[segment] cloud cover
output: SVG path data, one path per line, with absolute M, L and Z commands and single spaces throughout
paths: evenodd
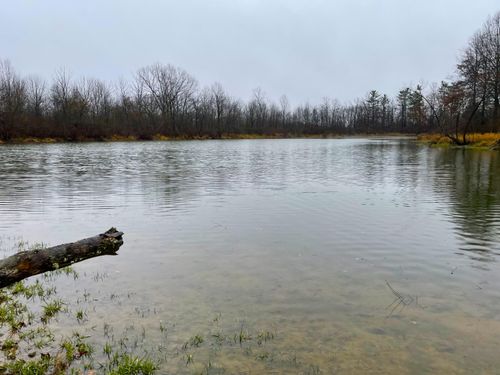
M 401 87 L 411 83 L 440 81 L 454 72 L 456 61 L 469 38 L 488 17 L 500 9 L 496 0 L 424 0 L 330 0 L 185 0 L 171 1 L 149 0 L 138 1 L 106 0 L 69 1 L 65 0 L 2 1 L 0 12 L 0 58 L 8 58 L 22 74 L 37 74 L 49 79 L 57 68 L 65 67 L 77 77 L 84 75 L 108 80 L 129 79 L 139 67 L 157 62 L 174 64 L 185 69 L 199 80 L 202 87 L 219 81 L 231 95 L 247 100 L 255 87 L 261 87 L 268 97 L 277 100 L 281 94 L 287 94 L 293 104 L 307 101 L 315 103 L 327 96 L 346 102 L 365 95 L 371 88 L 393 95 Z

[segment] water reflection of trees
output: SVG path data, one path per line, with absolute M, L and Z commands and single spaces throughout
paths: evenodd
M 24 213 L 42 213 L 47 216 L 50 210 L 114 210 L 121 207 L 161 215 L 185 210 L 198 205 L 204 196 L 221 196 L 246 193 L 247 189 L 258 194 L 264 190 L 296 192 L 311 191 L 332 191 L 339 188 L 355 186 L 364 190 L 394 191 L 396 197 L 408 204 L 432 200 L 432 211 L 440 206 L 453 225 L 460 242 L 460 249 L 481 260 L 487 260 L 500 250 L 500 155 L 496 152 L 449 149 L 429 149 L 403 139 L 393 140 L 348 140 L 340 142 L 325 140 L 277 141 L 231 141 L 112 144 L 77 144 L 6 147 L 0 155 L 0 205 L 4 221 L 14 220 Z
M 492 260 L 492 255 L 500 253 L 498 242 L 500 234 L 500 165 L 498 152 L 492 152 L 472 150 L 443 149 L 435 151 L 434 183 L 437 195 L 448 201 L 450 219 L 455 226 L 455 231 L 460 240 L 460 250 L 468 252 L 473 259 L 485 261 Z

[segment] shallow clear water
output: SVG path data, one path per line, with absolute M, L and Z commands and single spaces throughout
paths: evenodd
M 187 366 L 181 359 L 164 362 L 162 371 L 192 373 L 208 359 L 228 373 L 378 373 L 382 374 L 461 373 L 500 373 L 500 265 L 500 156 L 499 152 L 428 148 L 408 139 L 380 139 L 199 141 L 30 145 L 0 146 L 0 237 L 5 244 L 22 237 L 26 241 L 59 244 L 99 233 L 113 226 L 125 232 L 125 243 L 117 257 L 101 257 L 74 266 L 83 275 L 79 280 L 61 281 L 57 288 L 62 297 L 86 307 L 88 319 L 82 326 L 100 340 L 103 324 L 109 324 L 116 332 L 139 331 L 143 348 L 154 348 L 160 339 L 159 323 L 168 325 L 171 356 L 182 357 L 174 348 L 194 334 L 225 330 L 270 330 L 276 334 L 271 343 L 250 349 L 237 346 L 226 350 L 198 349 L 194 363 Z M 406 304 L 388 306 L 396 299 L 389 285 L 404 297 Z M 77 296 L 84 293 L 94 296 L 86 306 Z

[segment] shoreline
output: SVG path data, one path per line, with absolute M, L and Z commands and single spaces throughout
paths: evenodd
M 370 139 L 383 138 L 400 138 L 415 139 L 418 143 L 432 147 L 472 149 L 500 151 L 500 133 L 472 133 L 468 136 L 470 143 L 466 145 L 455 145 L 445 136 L 435 133 L 412 134 L 402 133 L 381 133 L 337 134 L 333 133 L 317 134 L 291 134 L 287 133 L 263 134 L 258 134 L 246 133 L 242 134 L 232 133 L 229 133 L 218 136 L 190 136 L 186 135 L 178 136 L 169 136 L 158 134 L 150 138 L 142 138 L 135 136 L 127 136 L 113 135 L 109 137 L 91 138 L 66 139 L 57 137 L 24 137 L 14 138 L 8 141 L 0 139 L 0 147 L 4 145 L 24 145 L 66 143 L 108 143 L 131 142 L 186 141 L 227 140 L 249 140 L 282 139 L 359 139 L 366 138 Z
M 142 138 L 135 136 L 124 136 L 114 135 L 109 137 L 97 138 L 66 139 L 57 137 L 26 137 L 14 138 L 10 140 L 0 140 L 0 145 L 44 144 L 63 143 L 92 143 L 139 142 L 168 141 L 187 141 L 194 140 L 198 141 L 205 140 L 242 140 L 265 139 L 336 139 L 359 138 L 373 138 L 388 137 L 415 138 L 418 136 L 413 134 L 393 133 L 348 134 L 285 134 L 281 133 L 273 134 L 253 134 L 249 133 L 241 134 L 234 134 L 223 134 L 220 136 L 174 136 L 156 135 L 150 138 Z
M 465 145 L 459 145 L 453 144 L 451 140 L 444 135 L 434 133 L 422 134 L 417 136 L 417 142 L 433 147 L 451 148 L 468 149 L 487 150 L 500 151 L 500 133 L 471 133 L 467 135 L 469 143 Z

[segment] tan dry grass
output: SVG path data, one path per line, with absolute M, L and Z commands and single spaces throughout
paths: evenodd
M 474 147 L 493 147 L 500 142 L 500 133 L 472 133 L 467 135 L 467 139 L 470 143 L 469 142 L 469 146 Z M 443 135 L 439 134 L 423 134 L 418 137 L 419 141 L 427 143 L 433 145 L 446 146 L 454 144 L 449 138 Z

